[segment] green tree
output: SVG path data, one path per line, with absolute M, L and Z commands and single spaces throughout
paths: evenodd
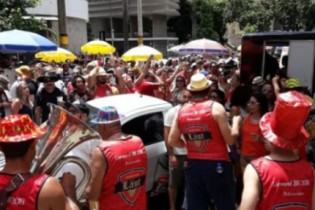
M 225 41 L 224 36 L 226 29 L 226 22 L 224 16 L 223 17 L 225 6 L 225 1 L 223 0 L 196 0 L 197 6 L 196 5 L 197 17 L 197 38 L 207 38 L 218 41 L 222 43 L 226 42 Z
M 170 18 L 168 22 L 168 31 L 176 32 L 175 33 L 179 40 L 179 43 L 181 43 L 189 41 L 191 37 L 191 33 L 192 27 L 191 29 L 192 24 L 190 16 L 192 9 L 191 4 L 186 0 L 180 0 L 179 4 L 180 8 L 179 10 L 180 16 L 176 17 Z
M 197 25 L 197 38 L 203 38 L 218 39 L 218 37 L 214 30 L 213 21 L 213 16 L 211 11 L 213 10 L 212 7 L 211 2 L 207 0 L 196 0 L 196 5 Z
M 196 30 L 197 34 L 196 38 L 207 38 L 218 41 L 222 43 L 224 42 L 224 36 L 226 29 L 226 23 L 223 15 L 225 7 L 225 0 L 180 0 L 179 4 L 180 6 L 179 13 L 180 11 L 180 16 L 172 18 L 168 21 L 168 31 L 175 31 L 180 43 L 189 41 L 192 37 L 192 26 L 193 18 L 197 19 L 196 24 L 197 22 Z
M 282 30 L 290 30 L 294 31 L 305 30 L 312 30 L 314 27 L 314 10 L 315 8 L 313 0 L 265 0 L 268 5 L 273 9 L 274 20 L 280 24 Z
M 272 23 L 279 25 L 281 30 L 293 31 L 304 30 L 312 30 L 315 25 L 314 14 L 315 16 L 315 5 L 314 1 L 310 0 L 230 0 L 226 1 L 226 5 L 225 9 L 224 16 L 227 22 L 232 22 L 236 21 L 240 23 L 240 28 L 247 32 L 260 31 L 268 31 Z
M 40 0 L 0 0 L 0 31 L 16 29 L 25 30 L 36 32 L 46 31 L 49 30 L 45 23 L 39 20 L 37 20 L 33 17 L 31 15 L 31 17 L 27 19 L 23 18 L 23 16 L 29 16 L 26 11 L 25 9 L 34 7 L 38 4 Z
M 240 24 L 240 28 L 246 32 L 264 31 L 269 30 L 273 16 L 272 15 L 272 11 L 269 4 L 264 1 L 250 0 L 231 0 L 226 2 L 226 6 L 224 12 L 224 17 L 226 21 L 230 23 L 235 21 Z
M 224 16 L 224 12 L 226 5 L 226 1 L 224 0 L 212 0 L 212 9 L 211 13 L 213 18 L 213 28 L 217 35 L 218 39 L 215 40 L 217 40 L 221 43 L 223 43 L 227 40 L 224 39 L 224 35 L 226 31 L 226 20 Z

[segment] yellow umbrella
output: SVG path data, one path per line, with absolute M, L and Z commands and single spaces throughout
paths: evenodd
M 95 41 L 91 41 L 87 43 L 82 46 L 81 45 L 81 50 L 83 53 L 92 54 L 102 54 L 102 55 L 106 54 L 110 54 L 115 52 L 116 51 L 115 47 L 114 47 L 108 43 L 104 41 L 96 40 Z
M 71 52 L 65 49 L 61 48 L 58 47 L 56 51 L 42 51 L 35 54 L 35 58 L 37 58 L 41 60 L 42 61 L 47 62 L 51 62 L 53 61 L 58 63 L 67 61 L 68 60 L 73 61 L 78 57 Z
M 154 60 L 159 60 L 163 58 L 163 54 L 157 50 L 151 47 L 144 45 L 139 45 L 139 46 L 132 48 L 122 55 L 122 60 L 127 61 L 146 61 L 150 55 L 152 55 L 154 56 Z

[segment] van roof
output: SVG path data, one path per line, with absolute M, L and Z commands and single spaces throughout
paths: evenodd
M 276 31 L 274 32 L 268 32 L 250 33 L 246 34 L 241 38 L 244 40 L 258 40 L 256 41 L 263 40 L 267 40 L 265 41 L 272 40 L 283 40 L 281 41 L 288 40 L 307 40 L 307 39 L 311 40 L 315 40 L 315 31 L 306 31 L 300 32 L 302 31 L 297 32 L 281 31 Z

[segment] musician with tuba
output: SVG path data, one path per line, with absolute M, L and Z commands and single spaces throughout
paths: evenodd
M 42 210 L 64 210 L 78 209 L 77 205 L 73 202 L 76 200 L 75 185 L 75 179 L 73 175 L 67 172 L 61 179 L 61 184 L 56 178 L 43 174 L 37 174 L 35 175 L 30 173 L 30 167 L 35 156 L 37 139 L 41 137 L 45 132 L 35 124 L 31 120 L 28 115 L 12 115 L 2 119 L 0 122 L 0 144 L 1 150 L 4 154 L 6 161 L 4 168 L 0 172 L 0 210 L 6 210 L 18 209 L 33 210 L 37 209 Z
M 98 135 L 97 137 L 88 140 L 83 142 L 76 146 L 67 153 L 64 157 L 74 157 L 80 159 L 86 163 L 86 170 L 89 170 L 89 166 L 91 159 L 91 153 L 97 146 L 101 141 Z M 81 187 L 83 193 L 88 182 L 90 172 L 86 172 L 89 174 L 84 173 L 84 170 L 80 166 L 75 163 L 71 162 L 66 162 L 57 172 L 54 176 L 58 178 L 62 176 L 66 172 L 72 172 L 76 177 L 76 184 L 78 199 L 80 199 L 80 195 Z M 68 105 L 67 111 L 74 116 L 79 119 L 84 123 L 87 123 L 89 119 L 89 110 L 85 103 L 79 102 L 74 102 Z M 73 124 L 78 131 L 78 126 L 83 126 L 86 124 Z M 80 188 L 80 190 L 77 189 Z
M 86 191 L 86 195 L 89 200 L 91 210 L 131 210 L 135 209 L 140 210 L 146 210 L 146 186 L 147 164 L 147 155 L 141 139 L 137 136 L 124 134 L 121 129 L 120 119 L 117 110 L 110 105 L 99 110 L 96 117 L 91 122 L 97 125 L 97 129 L 102 139 L 102 141 L 97 148 L 93 150 L 91 165 L 91 178 Z

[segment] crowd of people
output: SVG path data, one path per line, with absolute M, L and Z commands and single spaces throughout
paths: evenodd
M 0 146 L 6 158 L 7 163 L 0 175 L 0 189 L 18 174 L 26 174 L 23 180 L 28 180 L 29 185 L 34 187 L 35 192 L 40 192 L 38 203 L 29 201 L 31 206 L 38 205 L 44 209 L 60 209 L 53 199 L 63 200 L 57 204 L 69 208 L 77 208 L 72 174 L 66 173 L 61 177 L 61 186 L 54 178 L 43 176 L 32 178 L 27 177 L 28 169 L 34 156 L 34 147 L 37 138 L 43 134 L 38 126 L 47 120 L 50 114 L 49 103 L 56 104 L 67 109 L 83 121 L 88 121 L 89 114 L 85 104 L 89 100 L 119 94 L 128 94 L 137 93 L 159 98 L 174 105 L 164 117 L 164 134 L 169 160 L 169 183 L 168 187 L 169 209 L 206 210 L 211 209 L 232 210 L 238 207 L 242 210 L 261 209 L 315 209 L 314 173 L 310 162 L 314 162 L 313 149 L 315 135 L 311 113 L 312 105 L 312 96 L 297 78 L 287 78 L 286 66 L 282 67 L 272 79 L 258 75 L 251 81 L 251 85 L 240 83 L 239 60 L 233 54 L 229 57 L 220 59 L 193 55 L 161 61 L 154 61 L 151 55 L 145 63 L 133 62 L 125 62 L 116 57 L 82 63 L 45 64 L 41 62 L 35 62 L 30 65 L 22 65 L 13 69 L 16 74 L 16 81 L 11 81 L 6 77 L 4 69 L 0 74 L 0 106 L 1 130 L 10 130 L 10 133 L 0 132 Z M 125 134 L 121 131 L 119 116 L 115 107 L 103 107 L 93 120 L 103 141 L 99 141 L 91 155 L 91 166 L 92 176 L 85 193 L 92 209 L 146 209 L 145 181 L 145 173 L 147 165 L 147 155 L 139 137 Z M 131 179 L 116 181 L 113 177 L 127 170 Z M 131 202 L 125 190 L 135 190 L 138 199 Z M 29 130 L 23 130 L 26 125 L 30 128 L 36 130 L 35 134 L 21 138 Z M 13 205 L 22 205 L 19 200 L 9 199 L 8 205 L 13 209 Z M 24 196 L 25 186 L 19 194 L 15 190 L 16 195 Z M 56 197 L 46 203 L 50 196 Z M 22 129 L 11 129 L 19 125 Z M 55 185 L 51 191 L 49 185 Z M 53 189 L 56 194 L 49 194 Z M 125 154 L 135 154 L 130 157 Z

